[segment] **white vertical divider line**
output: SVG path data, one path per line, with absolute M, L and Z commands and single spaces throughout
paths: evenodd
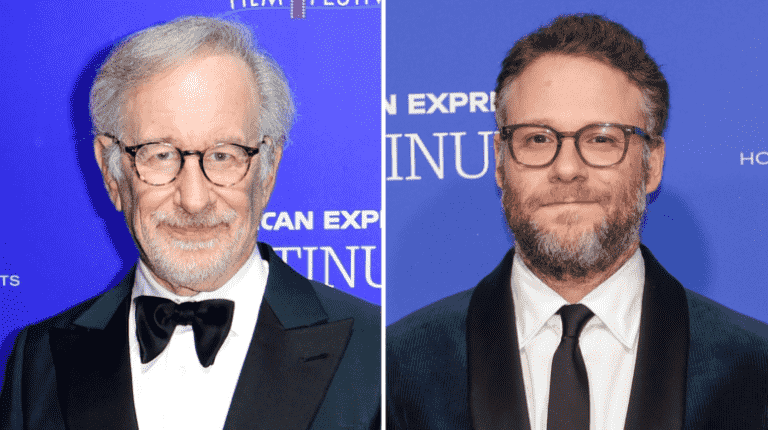
M 380 99 L 381 105 L 380 113 L 381 131 L 380 141 L 381 157 L 381 168 L 380 172 L 381 186 L 381 210 L 380 215 L 381 237 L 381 281 L 382 285 L 381 292 L 381 429 L 386 430 L 386 411 L 384 406 L 386 397 L 386 311 L 386 257 L 387 253 L 386 236 L 386 142 L 386 116 L 384 106 L 384 101 L 386 97 L 386 0 L 382 0 L 381 5 L 381 69 L 380 73 L 381 85 L 381 95 Z

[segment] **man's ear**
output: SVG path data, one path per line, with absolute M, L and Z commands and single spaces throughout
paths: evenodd
M 501 169 L 504 169 L 503 163 L 503 159 L 500 152 L 504 150 L 504 143 L 501 141 L 499 132 L 496 132 L 494 136 L 494 145 L 495 167 L 496 165 L 495 173 L 495 177 L 498 188 L 502 188 L 502 173 Z
M 262 184 L 262 190 L 268 201 L 271 196 L 276 181 L 277 171 L 281 160 L 282 154 L 283 146 L 274 141 L 270 136 L 265 136 L 263 145 L 269 145 L 273 146 L 274 161 L 268 176 Z
M 97 135 L 94 140 L 94 147 L 95 157 L 101 171 L 105 185 L 111 200 L 118 211 L 122 211 L 122 204 L 119 189 L 118 182 L 112 175 L 109 170 L 109 168 L 104 159 L 104 155 L 111 146 L 117 144 L 113 139 L 103 135 Z
M 655 191 L 658 187 L 662 178 L 663 167 L 665 158 L 665 142 L 662 136 L 656 138 L 658 142 L 655 148 L 650 149 L 651 154 L 649 160 L 648 180 L 646 186 L 646 194 L 649 194 Z

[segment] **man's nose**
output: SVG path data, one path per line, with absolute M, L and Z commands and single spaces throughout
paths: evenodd
M 200 166 L 198 157 L 203 156 L 199 154 L 187 155 L 183 168 L 176 179 L 178 190 L 176 197 L 176 203 L 189 213 L 198 213 L 211 203 L 213 196 L 211 189 L 213 185 L 205 176 Z
M 562 139 L 562 144 L 559 152 L 551 167 L 550 182 L 564 182 L 581 181 L 586 180 L 588 173 L 588 167 L 581 158 L 577 150 L 574 138 L 570 137 L 566 137 Z

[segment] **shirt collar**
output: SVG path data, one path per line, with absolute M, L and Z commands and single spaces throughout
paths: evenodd
M 589 308 L 595 315 L 626 348 L 633 348 L 639 328 L 643 288 L 645 279 L 644 262 L 639 248 L 614 274 L 592 291 L 579 302 Z M 525 264 L 520 256 L 516 252 L 513 262 L 511 282 L 519 348 L 521 349 L 537 335 L 543 327 L 567 301 L 541 281 Z
M 177 303 L 215 299 L 225 299 L 233 301 L 235 305 L 230 332 L 236 335 L 244 333 L 252 333 L 265 290 L 269 270 L 267 261 L 262 260 L 257 245 L 249 258 L 237 272 L 221 287 L 215 291 L 201 292 L 192 296 L 179 296 L 159 284 L 154 275 L 146 264 L 140 260 L 138 266 L 131 299 L 143 295 L 159 297 L 167 299 Z

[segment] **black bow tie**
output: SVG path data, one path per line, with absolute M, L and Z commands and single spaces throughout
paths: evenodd
M 135 298 L 136 310 L 136 327 L 141 359 L 142 363 L 146 364 L 158 356 L 168 344 L 177 325 L 192 325 L 197 355 L 202 366 L 207 367 L 213 364 L 216 355 L 227 336 L 232 323 L 232 318 L 234 307 L 234 302 L 222 299 L 188 302 L 177 304 L 172 301 L 162 298 L 149 296 L 140 296 Z

